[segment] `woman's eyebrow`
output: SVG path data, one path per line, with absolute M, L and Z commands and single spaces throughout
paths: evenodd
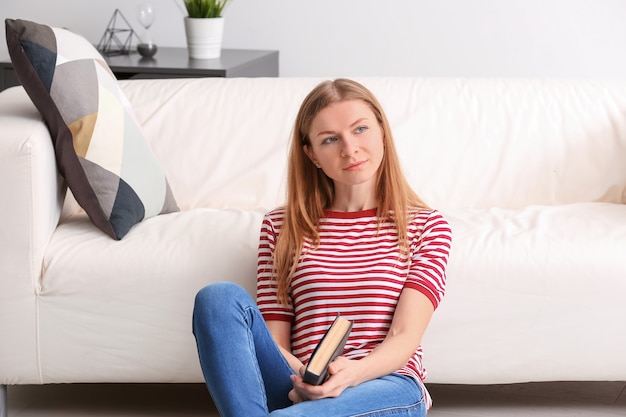
M 367 121 L 368 119 L 367 117 L 363 117 L 358 119 L 350 125 L 351 128 L 355 126 L 364 121 Z M 328 131 L 322 131 L 318 133 L 315 137 L 318 137 L 322 135 L 333 134 L 337 133 L 336 132 L 331 130 L 326 130 Z

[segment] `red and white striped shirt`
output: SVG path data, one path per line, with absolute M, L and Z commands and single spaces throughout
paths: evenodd
M 404 287 L 421 291 L 437 307 L 445 292 L 445 271 L 451 243 L 451 231 L 449 225 L 437 210 L 411 211 L 408 227 L 409 257 L 400 253 L 395 223 L 384 221 L 379 230 L 376 209 L 353 212 L 325 211 L 325 217 L 320 220 L 319 233 L 320 243 L 314 248 L 310 240 L 305 240 L 304 251 L 291 282 L 290 293 L 291 306 L 287 308 L 277 301 L 276 282 L 271 276 L 274 247 L 284 219 L 284 209 L 280 208 L 266 214 L 262 225 L 258 252 L 257 303 L 265 319 L 292 322 L 291 343 L 292 353 L 304 364 L 338 313 L 354 323 L 343 353 L 350 360 L 364 357 L 383 341 L 390 327 L 397 302 Z M 420 345 L 407 364 L 396 372 L 424 381 L 426 374 L 422 362 L 422 350 Z

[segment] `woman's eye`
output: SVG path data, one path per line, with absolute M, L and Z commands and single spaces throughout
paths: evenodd
M 360 126 L 355 129 L 356 134 L 357 133 L 361 133 L 365 132 L 368 128 L 367 126 Z
M 328 137 L 323 140 L 322 144 L 332 143 L 338 140 L 337 139 L 337 138 L 333 136 L 329 137 Z

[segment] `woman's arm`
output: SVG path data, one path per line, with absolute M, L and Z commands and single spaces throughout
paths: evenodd
M 406 287 L 402 292 L 397 305 L 389 332 L 383 342 L 367 356 L 359 360 L 349 360 L 343 357 L 339 357 L 329 365 L 330 378 L 323 384 L 319 386 L 312 386 L 302 382 L 302 378 L 296 378 L 294 386 L 299 395 L 304 398 L 313 399 L 328 397 L 336 397 L 347 388 L 395 372 L 407 363 L 419 346 L 434 311 L 434 307 L 431 301 L 419 291 Z M 302 367 L 293 369 L 299 369 L 302 373 Z
M 370 354 L 358 361 L 358 368 L 352 377 L 351 386 L 395 372 L 406 364 L 421 344 L 422 338 L 434 312 L 434 307 L 431 301 L 422 293 L 414 289 L 406 288 L 401 293 L 388 334 L 380 345 L 373 350 Z
M 297 371 L 301 369 L 303 365 L 301 361 L 296 358 L 291 352 L 291 323 L 287 321 L 269 320 L 266 323 L 271 334 L 274 340 L 280 348 L 281 352 L 291 367 Z

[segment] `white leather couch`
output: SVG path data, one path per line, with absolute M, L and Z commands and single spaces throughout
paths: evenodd
M 626 145 L 626 82 L 590 80 L 361 78 L 386 108 L 410 183 L 430 205 L 440 210 L 452 224 L 454 239 L 448 270 L 448 291 L 423 341 L 429 382 L 475 384 L 567 380 L 626 380 Z M 181 211 L 149 219 L 136 226 L 119 242 L 94 227 L 66 191 L 57 173 L 50 137 L 42 119 L 20 86 L 0 93 L 0 386 L 23 384 L 95 382 L 203 382 L 190 325 L 194 295 L 203 285 L 222 280 L 238 282 L 254 295 L 258 234 L 263 213 L 283 202 L 287 146 L 295 114 L 302 99 L 320 79 L 277 78 L 273 79 L 193 79 L 127 81 L 121 82 L 168 178 Z

